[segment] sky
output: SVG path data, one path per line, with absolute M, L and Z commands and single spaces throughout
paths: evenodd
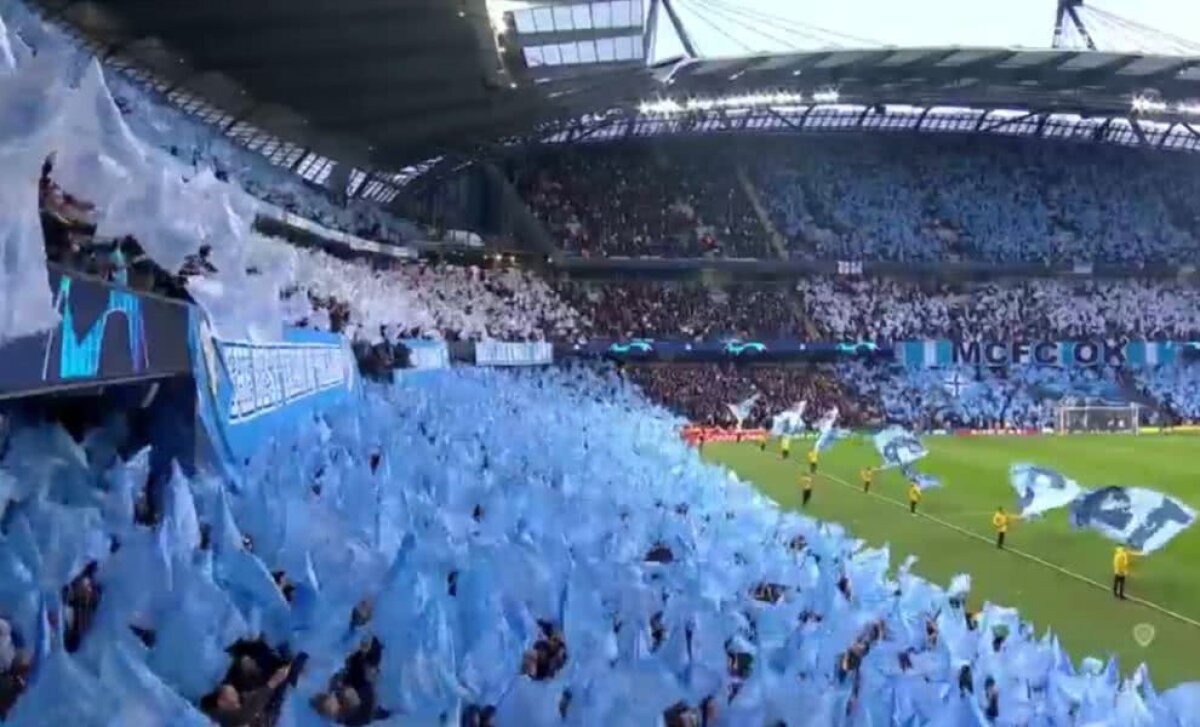
M 959 45 L 1040 48 L 1051 46 L 1056 0 L 671 0 L 702 57 L 834 47 L 861 47 L 868 44 L 910 47 Z M 1167 30 L 1196 44 L 1192 53 L 1200 56 L 1200 0 L 1084 0 L 1086 5 L 1156 29 Z M 1088 22 L 1086 9 L 1084 15 L 1102 51 L 1182 52 L 1148 44 L 1147 39 Z M 655 42 L 654 61 L 683 52 L 672 30 L 661 28 Z M 488 0 L 490 11 L 550 4 L 526 0 Z M 852 37 L 841 37 L 807 30 L 813 25 Z

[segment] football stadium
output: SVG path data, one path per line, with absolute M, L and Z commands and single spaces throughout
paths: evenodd
M 1011 0 L 1007 3 L 738 0 L 394 0 L 170 3 L 105 0 L 0 0 L 0 722 L 13 725 L 300 727 L 331 724 L 454 727 L 1200 726 L 1200 71 L 1200 8 L 1168 0 Z

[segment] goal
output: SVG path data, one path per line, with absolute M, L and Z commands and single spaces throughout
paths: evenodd
M 1126 405 L 1062 405 L 1057 410 L 1057 433 L 1110 432 L 1139 433 L 1139 408 L 1137 404 L 1131 403 Z

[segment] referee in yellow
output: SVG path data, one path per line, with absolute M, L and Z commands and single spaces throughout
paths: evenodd
M 1007 514 L 1002 506 L 997 508 L 997 510 L 992 519 L 992 523 L 997 535 L 996 547 L 1003 550 L 1007 531 L 1010 522 L 1019 518 L 1019 516 Z
M 1125 589 L 1127 577 L 1129 573 L 1132 557 L 1140 554 L 1129 550 L 1122 545 L 1118 545 L 1114 552 L 1112 565 L 1114 574 L 1113 587 L 1113 594 L 1117 599 L 1125 600 Z
M 921 498 L 921 491 L 915 482 L 910 482 L 908 490 L 908 497 L 910 508 L 910 513 L 915 515 Z
M 865 467 L 860 472 L 860 476 L 862 483 L 864 493 L 869 493 L 872 483 L 874 470 L 870 467 Z
M 807 459 L 809 467 L 809 473 L 816 475 L 818 468 L 818 451 L 814 448 L 807 453 Z

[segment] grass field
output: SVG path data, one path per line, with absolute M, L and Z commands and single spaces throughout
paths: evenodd
M 1124 674 L 1145 661 L 1159 689 L 1185 681 L 1200 681 L 1200 627 L 1144 604 L 1117 601 L 1110 594 L 1113 543 L 1092 532 L 1070 530 L 1064 509 L 1038 520 L 1010 525 L 1006 552 L 996 550 L 990 518 L 997 505 L 1016 510 L 1016 497 L 1006 478 L 1009 463 L 1024 462 L 1055 468 L 1089 487 L 1112 484 L 1147 486 L 1175 496 L 1200 510 L 1200 437 L 1184 435 L 1098 435 L 1062 437 L 927 437 L 930 453 L 919 468 L 942 478 L 944 487 L 926 492 L 917 518 L 908 514 L 903 477 L 895 471 L 878 474 L 870 496 L 862 493 L 858 473 L 862 466 L 880 462 L 868 440 L 845 440 L 822 455 L 818 481 L 808 511 L 813 517 L 839 522 L 872 545 L 890 544 L 895 567 L 910 553 L 919 557 L 915 572 L 944 585 L 957 573 L 970 573 L 973 584 L 971 603 L 977 607 L 985 601 L 1016 607 L 1040 630 L 1053 628 L 1077 664 L 1082 657 L 1118 655 Z M 1187 530 L 1164 548 L 1134 563 L 1127 593 L 1200 624 L 1200 529 Z M 799 481 L 808 442 L 794 444 L 791 461 L 781 459 L 776 441 L 764 453 L 754 443 L 706 445 L 704 457 L 730 467 L 787 509 L 800 507 Z M 1154 640 L 1144 648 L 1133 639 L 1133 628 L 1143 622 L 1155 627 Z

